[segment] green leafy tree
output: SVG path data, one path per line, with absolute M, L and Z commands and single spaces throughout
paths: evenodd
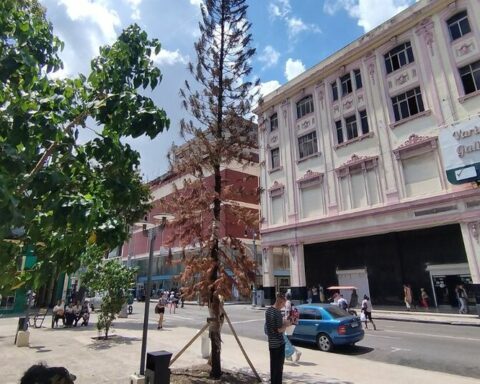
M 180 276 L 185 295 L 192 296 L 199 292 L 202 301 L 208 303 L 211 346 L 211 377 L 218 378 L 222 375 L 221 364 L 221 329 L 223 321 L 222 299 L 231 297 L 233 284 L 242 294 L 248 295 L 254 276 L 255 265 L 244 244 L 232 234 L 219 235 L 221 228 L 225 228 L 224 217 L 236 217 L 238 226 L 253 228 L 257 225 L 258 213 L 231 202 L 249 194 L 256 194 L 256 189 L 248 191 L 243 182 L 235 183 L 222 177 L 221 167 L 230 164 L 237 166 L 250 164 L 256 160 L 257 136 L 250 112 L 252 103 L 256 94 L 254 90 L 257 83 L 250 82 L 251 59 L 255 52 L 251 46 L 250 24 L 246 18 L 247 7 L 246 0 L 206 0 L 202 6 L 201 36 L 195 46 L 197 62 L 188 66 L 196 83 L 193 87 L 187 82 L 181 92 L 184 107 L 194 119 L 181 121 L 181 133 L 189 142 L 182 147 L 173 149 L 172 164 L 174 173 L 187 176 L 183 186 L 168 199 L 161 203 L 161 211 L 174 213 L 175 242 L 185 247 L 195 245 L 198 249 L 185 259 L 185 272 Z
M 161 50 L 157 39 L 151 39 L 135 24 L 124 30 L 113 45 L 100 48 L 98 57 L 92 60 L 89 74 L 65 79 L 55 79 L 52 75 L 63 66 L 57 54 L 64 44 L 53 34 L 52 25 L 45 19 L 45 11 L 36 0 L 1 0 L 0 6 L 0 264 L 12 266 L 24 247 L 34 247 L 38 262 L 31 272 L 16 275 L 15 281 L 0 274 L 0 289 L 7 289 L 26 281 L 37 286 L 62 272 L 74 272 L 81 264 L 80 256 L 88 245 L 94 244 L 105 252 L 121 244 L 128 236 L 127 227 L 143 215 L 149 208 L 149 190 L 143 185 L 139 172 L 139 153 L 125 143 L 125 138 L 145 135 L 153 139 L 170 125 L 166 113 L 155 105 L 152 99 L 139 92 L 140 88 L 154 90 L 161 80 L 161 73 L 150 58 Z M 93 131 L 93 137 L 85 142 L 79 142 L 79 130 Z M 13 236 L 21 246 L 15 253 L 10 243 Z M 17 236 L 11 235 L 16 228 Z
M 108 339 L 108 334 L 113 321 L 116 319 L 116 315 L 121 311 L 123 305 L 127 302 L 128 294 L 128 290 L 135 281 L 136 270 L 125 266 L 114 260 L 110 260 L 97 266 L 89 268 L 84 276 L 84 283 L 93 291 L 102 293 L 103 297 L 97 322 L 97 329 L 104 330 L 105 340 Z

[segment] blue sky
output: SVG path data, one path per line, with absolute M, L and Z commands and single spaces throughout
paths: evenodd
M 155 60 L 163 75 L 163 80 L 152 95 L 157 104 L 165 109 L 171 121 L 170 129 L 152 141 L 144 137 L 129 141 L 141 154 L 142 172 L 146 180 L 151 180 L 168 170 L 166 154 L 172 142 L 180 143 L 178 122 L 185 115 L 180 106 L 179 91 L 188 75 L 186 64 L 195 59 L 193 45 L 199 36 L 198 28 L 200 0 L 39 0 L 47 9 L 47 17 L 53 24 L 55 33 L 66 43 L 61 56 L 66 67 L 57 76 L 74 76 L 79 73 L 87 74 L 90 60 L 97 54 L 99 46 L 112 43 L 124 27 L 136 22 L 152 37 L 158 38 L 162 44 L 162 50 Z M 258 51 L 252 62 L 254 75 L 262 80 L 262 93 L 269 93 L 362 35 L 415 2 L 415 0 L 248 0 L 249 7 L 248 16 L 252 23 L 253 45 Z

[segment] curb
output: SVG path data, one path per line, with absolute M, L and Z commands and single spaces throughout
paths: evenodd
M 480 323 L 469 323 L 456 321 L 440 320 L 441 321 L 422 319 L 413 319 L 395 318 L 378 316 L 374 316 L 374 319 L 377 320 L 397 321 L 406 322 L 427 323 L 432 324 L 453 325 L 456 326 L 463 326 L 480 327 Z

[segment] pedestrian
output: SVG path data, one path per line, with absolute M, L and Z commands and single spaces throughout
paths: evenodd
M 429 309 L 429 296 L 423 287 L 422 289 L 421 287 L 420 295 L 421 299 L 421 303 L 423 307 L 424 307 L 426 311 Z
M 62 300 L 58 300 L 57 305 L 55 305 L 52 312 L 53 312 L 52 319 L 52 328 L 57 327 L 58 327 L 58 322 L 61 318 L 63 326 L 65 326 L 65 318 L 64 314 L 65 308 L 64 301 Z
M 295 326 L 298 321 L 298 315 L 297 317 L 298 311 L 294 307 L 294 306 L 291 302 L 291 297 L 290 293 L 285 295 L 286 300 L 285 305 L 284 320 L 289 321 L 291 325 L 286 329 L 292 332 L 294 331 L 290 329 Z M 298 362 L 301 356 L 301 352 L 296 349 L 292 344 L 289 339 L 286 332 L 284 333 L 285 349 L 285 356 L 287 360 L 291 361 Z
M 170 315 L 172 312 L 172 308 L 173 308 L 173 312 L 175 315 L 176 311 L 176 302 L 175 295 L 174 291 L 171 291 L 168 300 L 169 307 L 169 311 Z
M 165 295 L 161 295 L 158 300 L 158 302 L 155 308 L 155 313 L 159 315 L 158 324 L 157 329 L 162 329 L 163 327 L 163 322 L 165 310 L 166 300 Z
M 356 308 L 358 304 L 358 295 L 356 289 L 353 289 L 352 292 L 350 299 L 349 308 Z
M 315 286 L 314 286 L 310 289 L 312 289 L 312 302 L 315 303 L 319 303 L 320 301 L 320 297 L 318 292 L 318 288 Z
M 461 285 L 457 285 L 455 291 L 456 295 L 459 305 L 459 312 L 460 314 L 464 314 L 468 313 L 468 303 L 467 299 L 468 297 L 466 291 L 463 286 L 463 285 L 459 284 Z
M 266 310 L 265 315 L 265 332 L 268 337 L 268 342 L 270 358 L 270 366 L 271 384 L 282 384 L 283 370 L 285 355 L 285 343 L 283 335 L 286 329 L 291 323 L 283 318 L 281 310 L 285 305 L 286 300 L 283 294 L 277 292 L 275 303 Z
M 307 303 L 311 304 L 313 299 L 313 295 L 312 290 L 311 288 L 308 288 L 307 293 Z
M 348 309 L 348 303 L 346 299 L 344 298 L 342 294 L 340 294 L 338 300 L 337 299 L 337 304 L 341 309 L 346 310 Z
M 411 288 L 409 284 L 405 284 L 403 285 L 404 295 L 404 302 L 408 311 L 410 311 L 412 303 L 412 292 Z
M 375 331 L 376 330 L 376 326 L 372 318 L 372 312 L 373 308 L 369 298 L 365 293 L 361 306 L 361 310 L 363 314 L 362 318 L 364 318 L 365 326 L 366 329 L 368 329 L 368 322 L 369 320 L 372 324 Z

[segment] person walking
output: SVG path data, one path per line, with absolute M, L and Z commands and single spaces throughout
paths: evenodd
M 358 295 L 356 289 L 353 289 L 352 292 L 350 299 L 349 308 L 355 309 L 357 307 L 358 303 Z
M 412 292 L 411 288 L 409 284 L 404 284 L 403 288 L 404 290 L 404 302 L 408 311 L 410 311 L 412 303 Z
M 155 308 L 155 314 L 156 312 L 159 316 L 157 329 L 162 329 L 163 327 L 163 322 L 165 310 L 166 300 L 165 295 L 161 295 L 158 300 L 158 302 Z
M 458 302 L 459 302 L 459 312 L 460 314 L 464 314 L 468 313 L 467 296 L 468 298 L 466 291 L 463 286 L 464 285 L 457 285 L 456 289 L 455 290 Z
M 372 318 L 372 312 L 373 308 L 369 298 L 365 293 L 361 306 L 361 310 L 363 314 L 365 325 L 365 329 L 368 329 L 368 322 L 369 320 L 372 324 L 375 331 L 376 330 L 376 326 Z
M 425 290 L 424 288 L 421 288 L 420 294 L 421 302 L 422 305 L 425 309 L 426 312 L 429 308 L 429 296 Z
M 294 314 L 295 310 L 293 305 L 291 302 L 291 295 L 287 294 L 286 297 L 284 317 L 284 321 L 289 321 L 291 325 L 286 328 L 294 327 L 298 321 L 298 318 Z M 301 352 L 296 349 L 293 345 L 288 338 L 286 331 L 284 334 L 285 348 L 285 356 L 287 360 L 292 361 L 298 362 L 301 356 Z
M 270 358 L 270 366 L 271 384 L 282 384 L 284 362 L 285 356 L 285 343 L 283 334 L 290 323 L 288 320 L 284 320 L 282 315 L 281 310 L 285 305 L 286 300 L 283 294 L 277 292 L 275 303 L 266 310 L 265 315 L 265 332 L 268 338 L 268 342 Z

